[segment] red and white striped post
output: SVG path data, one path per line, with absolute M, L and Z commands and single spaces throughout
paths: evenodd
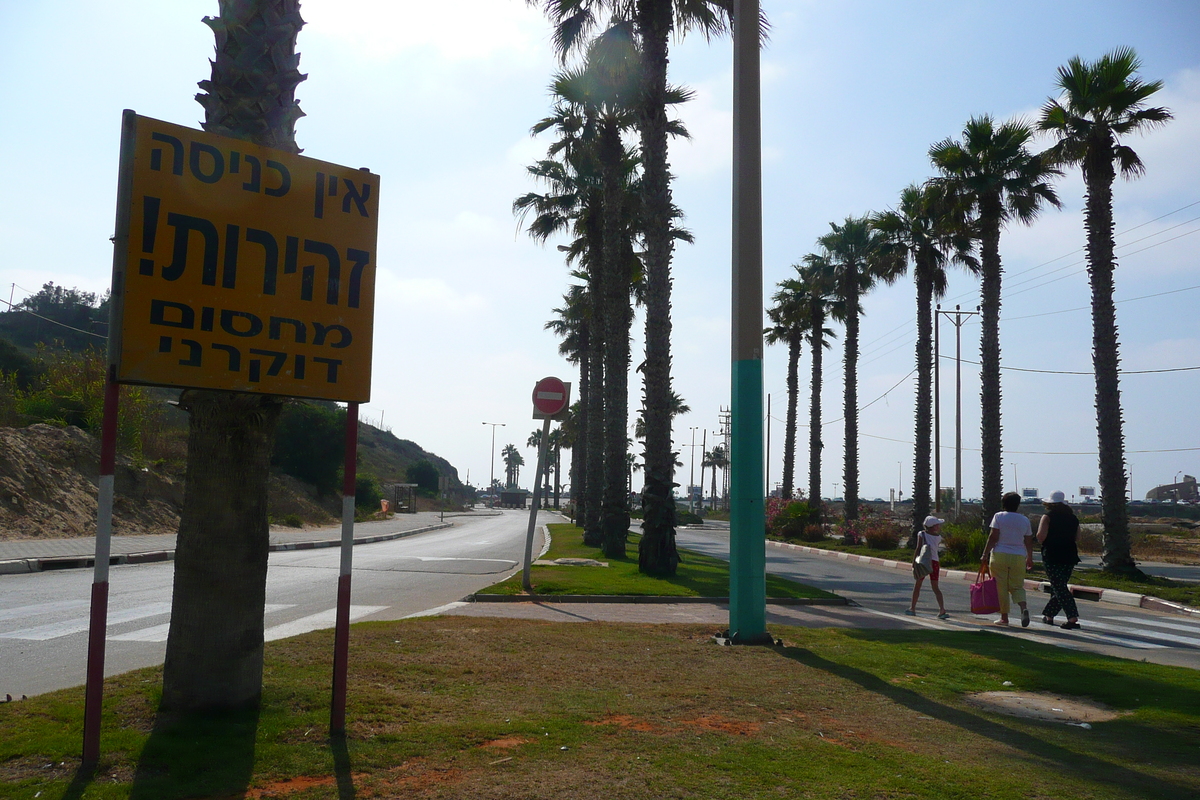
M 350 612 L 352 557 L 355 503 L 358 402 L 349 402 L 347 406 L 343 491 L 341 557 L 338 584 L 330 727 L 331 735 L 344 734 L 348 660 L 349 616 Z
M 112 514 L 114 497 L 115 459 L 119 388 L 114 379 L 115 367 L 110 366 L 106 377 L 104 406 L 102 423 L 96 542 L 94 566 L 94 578 L 91 594 L 84 718 L 84 735 L 82 761 L 85 769 L 94 768 L 99 758 L 99 753 L 109 586 L 108 579 L 111 548 Z

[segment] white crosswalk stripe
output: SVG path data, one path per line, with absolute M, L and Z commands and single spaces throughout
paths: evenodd
M 54 601 L 33 605 L 0 609 L 0 621 L 25 618 L 55 613 L 62 611 L 88 607 L 91 601 L 87 599 L 78 599 L 76 600 Z
M 87 631 L 89 627 L 89 617 L 82 617 L 50 624 L 0 633 L 0 638 L 42 641 L 63 637 Z M 109 612 L 107 619 L 109 625 L 170 613 L 171 606 L 169 602 L 147 604 L 127 609 Z
M 162 642 L 166 642 L 169 631 L 170 624 L 166 623 L 132 631 L 107 636 L 108 641 Z M 294 604 L 266 604 L 265 609 L 266 615 L 294 607 Z
M 333 608 L 267 629 L 264 633 L 264 640 L 271 641 L 298 635 L 312 631 L 335 627 L 336 621 L 336 608 Z M 365 606 L 351 605 L 349 609 L 349 617 L 351 621 L 387 608 L 387 606 Z

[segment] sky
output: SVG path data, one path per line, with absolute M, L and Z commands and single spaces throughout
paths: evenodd
M 1129 141 L 1146 165 L 1144 177 L 1114 185 L 1118 304 L 1126 446 L 1135 498 L 1182 473 L 1200 475 L 1200 331 L 1196 311 L 1200 287 L 1200 7 L 1194 0 L 988 3 L 766 1 L 772 36 L 762 53 L 764 298 L 768 298 L 833 222 L 894 206 L 903 187 L 930 178 L 929 145 L 960 133 L 972 115 L 1032 120 L 1053 91 L 1057 68 L 1075 55 L 1091 61 L 1121 45 L 1136 48 L 1143 78 L 1165 82 L 1151 102 L 1171 109 L 1173 122 Z M 545 18 L 520 0 L 463 0 L 451 5 L 388 0 L 306 0 L 301 31 L 298 142 L 306 155 L 381 175 L 372 396 L 360 414 L 448 460 L 475 486 L 503 473 L 499 450 L 514 442 L 532 466 L 530 390 L 545 375 L 577 382 L 576 370 L 558 355 L 558 341 L 543 329 L 570 282 L 559 251 L 530 240 L 510 211 L 513 198 L 538 187 L 525 172 L 550 143 L 528 132 L 550 109 L 548 87 L 557 68 Z M 7 155 L 10 191 L 0 195 L 1 282 L 16 303 L 48 282 L 102 294 L 110 285 L 121 109 L 199 129 L 203 116 L 195 83 L 209 77 L 214 37 L 200 18 L 218 13 L 216 0 L 62 0 L 53 4 L 0 0 L 0 151 Z M 1001 322 L 1005 487 L 1072 494 L 1098 483 L 1088 284 L 1083 261 L 1083 184 L 1076 170 L 1056 182 L 1063 209 L 1047 209 L 1033 225 L 1006 227 L 1000 245 L 1005 273 Z M 678 246 L 673 266 L 673 384 L 692 411 L 675 419 L 680 485 L 700 476 L 701 444 L 711 448 L 730 394 L 732 42 L 696 37 L 673 43 L 670 79 L 696 93 L 678 112 L 693 138 L 671 145 L 674 197 L 696 242 Z M 861 497 L 908 496 L 912 486 L 915 295 L 910 277 L 865 297 L 859 365 Z M 978 322 L 962 326 L 963 494 L 980 495 Z M 823 495 L 842 494 L 841 338 L 825 358 Z M 770 397 L 768 485 L 781 481 L 786 393 L 786 349 L 772 345 L 764 359 L 765 391 Z M 942 322 L 942 486 L 954 483 L 953 325 Z M 954 273 L 942 308 L 977 306 L 978 282 Z M 798 430 L 796 484 L 807 487 L 807 426 Z M 800 361 L 800 421 L 807 423 L 809 352 Z M 641 313 L 633 330 L 633 365 L 642 360 Z M 640 407 L 640 379 L 631 378 L 631 410 Z

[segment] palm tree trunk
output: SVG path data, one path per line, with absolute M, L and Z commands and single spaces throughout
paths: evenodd
M 1115 257 L 1114 258 L 1111 187 L 1114 177 L 1111 152 L 1102 151 L 1089 160 L 1087 175 L 1086 217 L 1088 268 L 1092 293 L 1093 339 L 1093 360 L 1095 376 L 1099 465 L 1104 531 L 1102 561 L 1104 570 L 1123 574 L 1140 573 L 1131 554 L 1124 457 L 1123 425 L 1119 380 L 1119 345 L 1113 297 Z
M 917 338 L 916 349 L 917 383 L 915 421 L 914 453 L 912 535 L 921 530 L 925 518 L 930 513 L 932 409 L 932 304 L 933 288 L 927 256 L 917 256 L 925 262 L 915 265 L 917 297 Z
M 592 307 L 590 316 L 593 326 L 588 357 L 590 380 L 590 389 L 588 399 L 588 426 L 586 444 L 587 482 L 585 486 L 586 502 L 582 522 L 584 529 L 584 544 L 599 548 L 603 542 L 601 520 L 604 486 L 604 439 L 605 421 L 604 394 L 605 390 L 603 317 L 604 267 L 598 263 L 591 267 L 589 278 L 589 295 Z M 592 252 L 601 254 L 597 261 L 603 262 L 602 239 L 596 236 Z
M 579 398 L 577 408 L 577 421 L 571 455 L 571 469 L 570 496 L 575 524 L 582 528 L 586 505 L 586 489 L 589 478 L 587 469 L 586 446 L 590 421 L 589 407 L 591 390 L 590 354 L 591 322 L 586 320 L 580 325 Z
M 798 366 L 802 342 L 802 335 L 799 331 L 789 334 L 789 347 L 787 380 L 788 394 L 788 406 L 785 430 L 781 497 L 787 499 L 792 497 L 794 482 L 794 470 L 797 422 L 798 388 Z
M 844 421 L 845 443 L 844 472 L 844 519 L 849 522 L 858 519 L 858 459 L 857 436 L 857 372 L 859 313 L 858 280 L 857 271 L 850 267 L 845 277 L 844 292 L 846 303 L 846 335 L 844 355 Z
M 980 346 L 981 378 L 981 457 L 983 529 L 987 529 L 993 515 L 1001 510 L 1002 486 L 1001 395 L 999 325 L 1001 301 L 1002 268 L 999 251 L 1001 216 L 999 197 L 989 197 L 980 201 L 982 279 L 981 284 L 981 342 Z
M 654 575 L 674 575 L 680 558 L 675 544 L 674 459 L 671 447 L 671 315 L 672 201 L 669 175 L 665 100 L 672 3 L 661 0 L 638 0 L 636 18 L 643 54 L 643 89 L 638 111 L 643 169 L 643 208 L 645 229 L 646 317 L 644 388 L 646 433 L 644 458 L 645 484 L 643 491 L 643 537 L 639 546 L 639 570 Z
M 814 313 L 812 321 L 813 326 L 812 343 L 812 369 L 810 402 L 809 471 L 809 489 L 810 519 L 813 524 L 821 523 L 821 454 L 823 447 L 821 436 L 821 396 L 823 349 L 824 345 L 823 336 L 824 314 Z
M 598 149 L 602 174 L 604 221 L 603 261 L 604 265 L 603 318 L 605 346 L 605 452 L 604 457 L 605 473 L 601 524 L 604 554 L 610 558 L 625 558 L 630 518 L 626 485 L 626 469 L 628 406 L 629 334 L 631 320 L 629 271 L 622 242 L 621 209 L 624 203 L 624 188 L 619 174 L 624 153 L 617 126 L 609 119 L 602 124 Z
M 162 708 L 180 712 L 257 707 L 261 694 L 264 607 L 268 548 L 267 485 L 275 428 L 283 404 L 281 398 L 239 393 L 184 390 L 179 405 L 189 413 L 188 455 L 184 501 L 177 540 L 171 621 L 164 662 Z M 302 24 L 298 0 L 263 0 L 251 3 L 220 0 L 218 18 L 204 20 L 214 31 L 217 49 L 210 80 L 199 83 L 206 93 L 196 97 L 206 110 L 204 130 L 298 153 L 293 126 L 302 113 L 294 97 L 295 86 L 305 78 L 296 69 L 295 39 Z

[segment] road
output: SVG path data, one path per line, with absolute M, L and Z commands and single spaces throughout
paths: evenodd
M 354 547 L 351 620 L 396 619 L 438 608 L 504 578 L 521 564 L 529 513 L 513 510 L 494 516 L 457 518 L 453 527 L 406 538 Z M 0 598 L 0 694 L 33 695 L 84 683 L 91 570 L 77 569 L 4 576 Z M 162 663 L 169 624 L 174 562 L 111 567 L 105 674 L 111 675 Z M 340 548 L 270 553 L 266 594 L 265 638 L 272 640 L 333 626 Z M 541 512 L 538 525 L 559 517 Z
M 911 618 L 902 613 L 910 605 L 913 580 L 908 571 L 878 567 L 773 547 L 767 547 L 767 572 L 838 593 L 876 614 L 935 629 L 977 630 L 981 627 L 1050 644 L 1126 658 L 1200 669 L 1200 620 L 1179 615 L 1149 611 L 1133 607 L 1078 600 L 1082 630 L 1066 631 L 1040 623 L 1038 614 L 1049 596 L 1029 593 L 1033 621 L 1028 629 L 993 627 L 990 623 L 999 616 L 977 617 L 970 614 L 968 583 L 961 581 L 945 581 L 942 589 L 951 619 L 943 622 L 935 618 L 937 607 L 927 580 L 918 604 L 919 617 Z M 678 546 L 728 560 L 728 530 L 706 531 L 688 527 L 677 532 Z

